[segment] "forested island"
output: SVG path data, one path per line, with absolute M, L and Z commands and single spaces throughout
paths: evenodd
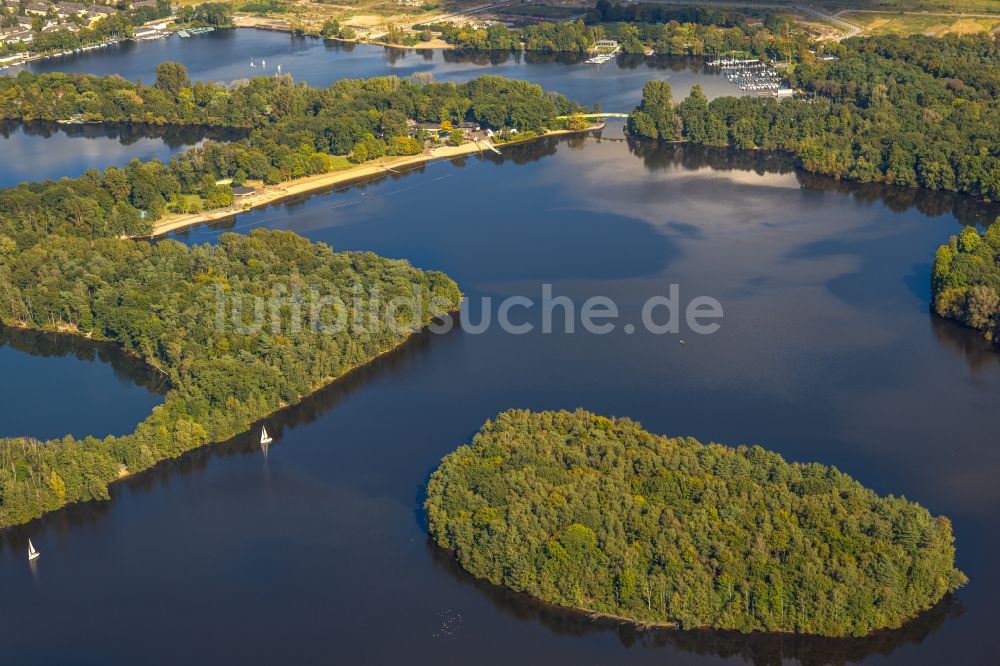
M 234 200 L 231 187 L 252 179 L 268 185 L 325 172 L 389 155 L 421 154 L 429 140 L 416 123 L 425 122 L 457 127 L 466 121 L 499 130 L 514 129 L 523 137 L 568 125 L 555 117 L 585 110 L 563 96 L 544 92 L 540 86 L 494 76 L 482 76 L 463 84 L 419 82 L 393 77 L 338 81 L 328 88 L 313 88 L 284 76 L 237 80 L 227 85 L 191 81 L 183 65 L 167 62 L 158 66 L 155 84 L 133 83 L 120 78 L 58 73 L 42 74 L 21 73 L 16 77 L 0 77 L 0 117 L 27 121 L 36 119 L 223 127 L 247 130 L 247 138 L 229 142 L 208 141 L 171 159 L 169 163 L 134 161 L 126 167 L 89 171 L 79 178 L 25 185 L 0 191 L 0 234 L 24 248 L 50 233 L 91 237 L 148 236 L 154 222 L 168 212 L 188 213 L 231 206 Z
M 982 234 L 974 227 L 966 227 L 959 235 L 951 237 L 948 244 L 941 246 L 936 253 L 932 276 L 933 308 L 938 315 L 958 321 L 981 332 L 996 346 L 1000 347 L 1000 217 Z
M 428 482 L 426 508 L 431 536 L 475 576 L 557 605 L 649 624 L 841 636 L 864 635 L 880 629 L 898 627 L 968 581 L 955 566 L 951 521 L 901 497 L 880 497 L 837 469 L 817 464 L 787 463 L 781 456 L 756 446 L 736 448 L 650 434 L 629 419 L 608 419 L 584 411 L 535 413 L 513 409 L 486 423 L 472 441 L 447 456 Z
M 634 137 L 680 140 L 698 144 L 791 153 L 804 170 L 844 179 L 962 192 L 989 200 L 1000 200 L 1000 47 L 995 36 L 948 36 L 943 38 L 883 36 L 845 40 L 839 61 L 800 64 L 788 75 L 794 86 L 808 93 L 808 98 L 779 100 L 752 96 L 718 98 L 709 102 L 699 87 L 694 88 L 688 98 L 674 104 L 668 83 L 654 80 L 646 84 L 642 103 L 632 112 L 626 129 Z

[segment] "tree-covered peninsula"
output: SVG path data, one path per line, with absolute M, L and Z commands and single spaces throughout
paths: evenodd
M 52 330 L 116 342 L 160 371 L 170 387 L 164 401 L 133 433 L 120 437 L 64 439 L 43 442 L 28 438 L 0 439 L 0 526 L 24 522 L 70 502 L 108 498 L 108 484 L 124 473 L 134 473 L 199 446 L 228 439 L 270 413 L 295 402 L 348 371 L 403 343 L 415 328 L 429 324 L 433 316 L 456 309 L 461 297 L 455 283 L 441 273 L 420 271 L 403 261 L 380 258 L 370 253 L 339 253 L 289 232 L 254 231 L 248 236 L 224 234 L 217 245 L 189 247 L 172 240 L 157 242 L 52 236 L 22 252 L 0 247 L 0 315 L 6 325 Z M 404 306 L 385 309 L 393 301 Z
M 948 244 L 941 246 L 936 253 L 932 276 L 933 309 L 940 316 L 958 321 L 981 332 L 995 345 L 1000 346 L 1000 217 L 982 234 L 974 227 L 966 227 L 959 235 L 951 237 Z
M 163 403 L 128 436 L 40 442 L 26 437 L 0 440 L 0 527 L 29 520 L 69 502 L 108 497 L 108 484 L 123 473 L 135 473 L 193 448 L 232 437 L 253 423 L 399 344 L 438 315 L 457 309 L 462 295 L 449 277 L 369 254 L 339 253 L 290 233 L 255 231 L 248 237 L 224 234 L 217 245 L 189 248 L 170 240 L 155 243 L 127 238 L 149 234 L 153 222 L 166 212 L 229 206 L 233 201 L 232 184 L 254 178 L 273 183 L 332 170 L 334 157 L 360 161 L 382 156 L 416 154 L 425 149 L 417 122 L 452 123 L 471 121 L 487 127 L 537 131 L 556 124 L 556 116 L 581 110 L 578 105 L 526 82 L 485 75 L 463 84 L 420 82 L 389 77 L 340 81 L 322 90 L 295 83 L 288 77 L 262 77 L 226 85 L 191 82 L 183 65 L 162 63 L 152 86 L 115 77 L 21 73 L 16 77 L 0 77 L 0 116 L 6 118 L 217 126 L 245 130 L 245 136 L 230 142 L 208 141 L 163 163 L 154 161 L 0 190 L 0 320 L 4 325 L 54 331 L 115 342 L 162 373 L 170 388 Z M 347 311 L 373 313 L 367 317 L 341 319 Z
M 779 100 L 754 96 L 717 98 L 709 102 L 698 87 L 680 104 L 673 103 L 668 83 L 656 81 L 647 83 L 642 103 L 632 113 L 627 126 L 631 136 L 686 141 L 704 145 L 786 152 L 794 155 L 802 169 L 843 179 L 961 192 L 991 200 L 1000 200 L 1000 43 L 995 36 L 900 37 L 886 36 L 845 40 L 838 61 L 799 64 L 789 75 L 792 85 L 806 94 L 806 98 Z
M 283 76 L 239 80 L 227 85 L 191 81 L 183 65 L 167 62 L 158 66 L 155 85 L 143 85 L 112 76 L 20 73 L 17 77 L 0 77 L 0 117 L 23 120 L 65 120 L 213 126 L 245 130 L 248 136 L 229 142 L 208 141 L 172 158 L 169 163 L 134 161 L 126 167 L 90 171 L 78 178 L 24 185 L 0 191 L 0 234 L 24 248 L 51 233 L 92 237 L 150 234 L 152 223 L 168 212 L 190 213 L 233 205 L 231 185 L 253 180 L 271 184 L 318 174 L 388 155 L 414 155 L 423 152 L 426 142 L 415 123 L 458 124 L 469 121 L 493 129 L 510 128 L 534 133 L 566 124 L 555 117 L 583 110 L 560 94 L 545 93 L 539 85 L 487 75 L 462 84 L 419 82 L 391 77 L 338 81 L 328 88 L 313 88 Z
M 509 411 L 486 423 L 471 443 L 446 456 L 428 484 L 426 505 L 430 535 L 472 574 L 553 604 L 648 623 L 754 631 L 795 632 L 832 636 L 863 635 L 882 628 L 898 627 L 967 581 L 955 567 L 951 522 L 903 498 L 879 496 L 836 469 L 817 464 L 787 463 L 781 456 L 756 446 L 735 448 L 650 434 L 628 419 L 607 419 L 590 413 Z

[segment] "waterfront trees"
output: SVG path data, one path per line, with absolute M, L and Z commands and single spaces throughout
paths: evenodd
M 858 635 L 901 624 L 967 581 L 955 567 L 951 523 L 900 497 L 880 497 L 836 469 L 817 464 L 788 463 L 777 454 L 758 447 L 733 448 L 650 434 L 629 419 L 608 419 L 582 411 L 533 413 L 514 409 L 485 424 L 471 442 L 445 457 L 428 484 L 426 506 L 430 533 L 440 546 L 452 551 L 462 566 L 474 575 L 551 603 L 646 622 L 669 623 L 688 628 L 707 626 L 742 631 L 791 631 L 835 636 Z
M 996 38 L 983 36 L 949 36 L 944 38 L 885 36 L 847 40 L 842 47 L 840 61 L 800 64 L 791 75 L 792 82 L 810 96 L 803 99 L 778 100 L 759 97 L 720 97 L 707 104 L 699 91 L 677 106 L 680 137 L 693 143 L 787 152 L 796 156 L 800 168 L 838 178 L 962 192 L 994 201 L 1000 198 L 1000 47 Z M 651 111 L 667 104 L 660 89 L 649 89 L 650 98 L 636 108 L 628 127 L 632 136 L 662 138 L 663 125 L 650 121 Z
M 579 105 L 530 83 L 486 75 L 462 84 L 417 82 L 391 77 L 339 81 L 328 88 L 318 89 L 295 83 L 288 77 L 266 77 L 237 81 L 228 86 L 191 81 L 184 66 L 170 62 L 159 65 L 154 86 L 128 82 L 116 77 L 21 73 L 16 77 L 0 77 L 0 116 L 21 119 L 67 119 L 77 116 L 97 121 L 223 126 L 247 131 L 246 137 L 229 142 L 208 141 L 172 158 L 169 163 L 134 161 L 124 169 L 90 171 L 79 178 L 25 185 L 0 191 L 0 232 L 23 249 L 52 233 L 93 238 L 149 234 L 152 223 L 168 211 L 186 212 L 194 207 L 215 208 L 233 202 L 227 180 L 259 180 L 269 184 L 329 171 L 335 163 L 332 156 L 348 156 L 357 163 L 387 155 L 417 155 L 424 145 L 412 135 L 416 121 L 474 122 L 486 127 L 539 131 L 555 123 L 555 117 L 583 110 Z
M 949 243 L 940 247 L 936 253 L 931 282 L 934 311 L 941 316 L 955 320 L 980 331 L 996 345 L 1000 347 L 1000 217 L 983 234 L 974 227 L 967 227 L 959 234 L 950 238 Z
M 594 47 L 597 41 L 604 38 L 616 39 L 625 53 L 643 53 L 651 51 L 658 55 L 701 55 L 705 53 L 741 52 L 787 60 L 810 56 L 808 33 L 781 17 L 767 14 L 764 22 L 750 22 L 741 13 L 701 8 L 671 7 L 664 5 L 613 4 L 602 0 L 587 14 L 586 21 L 545 22 L 512 29 L 500 24 L 479 28 L 449 23 L 428 26 L 440 32 L 442 39 L 458 48 L 477 50 L 514 50 L 581 53 Z
M 433 316 L 456 308 L 461 297 L 455 283 L 441 273 L 417 270 L 404 261 L 380 258 L 370 253 L 338 253 L 323 243 L 312 243 L 292 233 L 257 230 L 246 236 L 225 233 L 216 245 L 187 247 L 171 239 L 152 243 L 114 238 L 87 238 L 53 235 L 19 253 L 0 235 L 0 315 L 6 325 L 63 330 L 95 339 L 114 341 L 161 372 L 171 387 L 163 402 L 133 433 L 120 437 L 64 439 L 41 442 L 28 438 L 0 439 L 0 526 L 23 522 L 69 502 L 107 498 L 109 485 L 122 471 L 137 472 L 203 444 L 224 440 L 245 430 L 250 423 L 304 397 L 331 380 L 403 342 L 413 329 L 428 324 Z M 379 308 L 397 298 L 410 305 L 391 317 L 387 310 L 358 322 L 340 322 L 336 302 L 371 313 L 371 303 L 356 303 L 357 294 L 380 294 Z
M 679 135 L 672 100 L 672 88 L 666 81 L 652 80 L 644 84 L 642 103 L 630 114 L 627 125 L 627 129 L 630 134 L 665 140 L 675 140 Z

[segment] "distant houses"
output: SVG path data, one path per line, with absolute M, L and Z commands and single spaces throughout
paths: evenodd
M 1 5 L 14 14 L 13 19 L 17 24 L 0 30 L 0 46 L 9 46 L 32 43 L 37 33 L 48 34 L 64 31 L 75 32 L 79 31 L 81 25 L 93 26 L 97 21 L 122 12 L 113 5 L 109 6 L 95 4 L 89 5 L 68 0 L 50 4 L 34 0 L 23 4 L 24 12 L 20 14 L 23 0 L 0 0 Z M 159 8 L 158 0 L 136 0 L 127 5 L 128 9 L 147 8 Z M 42 18 L 42 24 L 38 25 L 38 20 Z
M 29 29 L 12 29 L 4 31 L 0 31 L 0 45 L 15 44 L 19 42 L 29 43 L 33 41 L 34 37 L 34 33 Z
M 73 16 L 83 17 L 87 15 L 87 8 L 81 4 L 70 2 L 60 2 L 56 7 L 57 16 L 61 18 L 69 18 Z
M 39 3 L 29 3 L 25 5 L 25 13 L 29 15 L 40 16 L 48 16 L 49 11 L 54 8 L 50 5 Z

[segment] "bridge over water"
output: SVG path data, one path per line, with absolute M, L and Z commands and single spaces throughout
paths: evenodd
M 585 118 L 628 118 L 629 114 L 625 113 L 601 112 L 600 113 L 576 114 L 557 116 L 556 119 Z

